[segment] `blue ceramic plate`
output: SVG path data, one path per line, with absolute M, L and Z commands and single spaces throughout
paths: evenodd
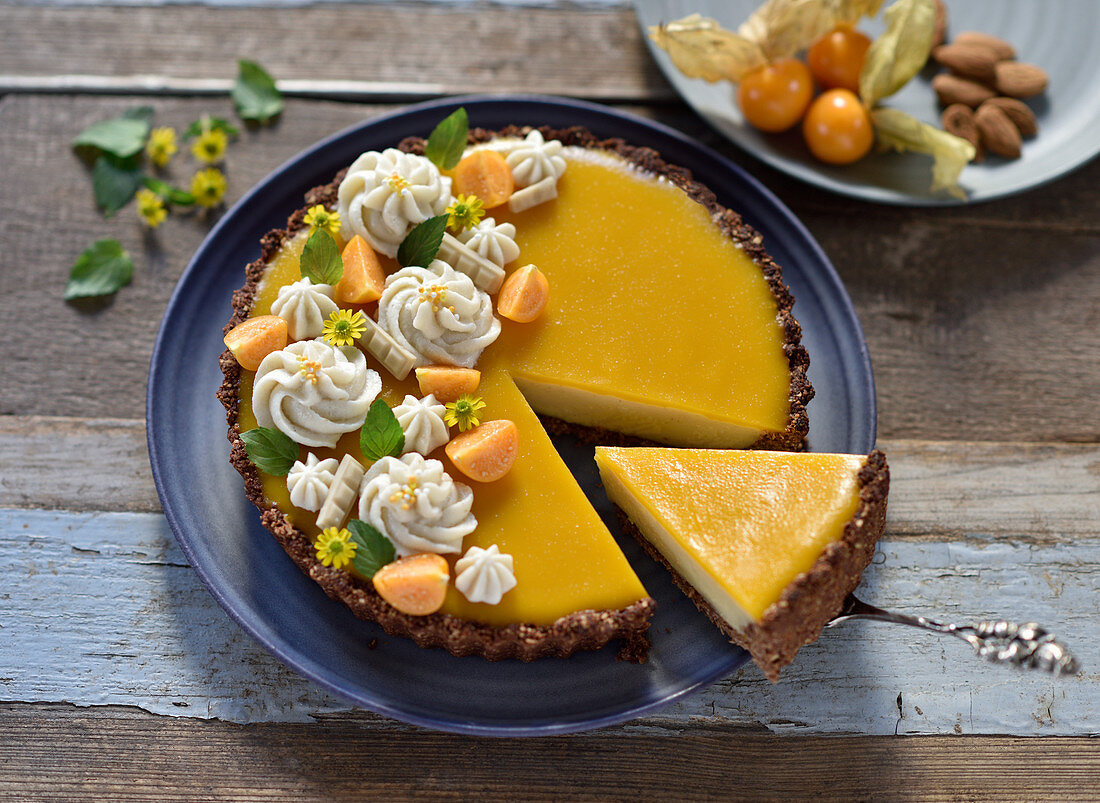
M 507 124 L 585 125 L 599 135 L 657 148 L 672 162 L 688 167 L 707 182 L 724 204 L 740 211 L 761 233 L 798 299 L 795 311 L 804 328 L 817 398 L 809 407 L 812 445 L 815 449 L 866 453 L 876 437 L 873 377 L 859 325 L 838 276 L 806 230 L 774 196 L 736 166 L 671 129 L 588 103 L 523 96 L 503 98 L 462 98 L 416 105 L 394 115 L 376 118 L 327 139 L 282 166 L 235 205 L 208 236 L 183 275 L 170 302 L 152 358 L 147 405 L 148 437 L 153 473 L 167 519 L 190 563 L 228 614 L 282 662 L 331 691 L 363 707 L 414 724 L 450 731 L 498 735 L 542 735 L 604 726 L 639 716 L 732 672 L 746 660 L 745 652 L 729 644 L 628 537 L 621 539 L 623 549 L 659 605 L 651 630 L 653 646 L 649 663 L 640 666 L 616 661 L 614 648 L 561 660 L 487 662 L 479 658 L 456 658 L 440 650 L 424 650 L 357 619 L 300 572 L 260 523 L 258 513 L 245 498 L 240 477 L 229 464 L 223 408 L 214 396 L 220 380 L 221 328 L 231 315 L 230 295 L 243 283 L 243 266 L 258 256 L 260 237 L 300 206 L 306 189 L 325 182 L 363 151 L 392 146 L 408 135 L 425 135 L 458 104 L 466 106 L 472 125 L 498 129 Z M 591 448 L 561 442 L 562 453 L 613 532 L 619 533 L 610 506 L 597 486 Z

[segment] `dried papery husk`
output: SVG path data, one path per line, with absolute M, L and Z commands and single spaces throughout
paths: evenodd
M 660 47 L 668 53 L 673 63 L 679 71 L 689 78 L 700 78 L 712 83 L 721 80 L 738 81 L 744 74 L 765 64 L 767 60 L 761 48 L 755 43 L 721 26 L 714 20 L 694 14 L 679 20 L 650 28 L 650 37 Z
M 833 0 L 834 26 L 844 24 L 853 25 L 859 21 L 863 16 L 874 17 L 886 0 Z
M 859 83 L 861 98 L 869 108 L 899 90 L 920 71 L 928 60 L 933 41 L 936 13 L 934 0 L 898 0 L 885 11 L 886 31 L 873 42 L 867 52 Z
M 880 150 L 891 149 L 901 152 L 910 151 L 929 154 L 934 158 L 931 187 L 932 192 L 943 191 L 964 201 L 967 193 L 957 183 L 962 169 L 976 156 L 976 149 L 970 142 L 934 127 L 896 109 L 878 108 L 871 111 L 872 120 Z
M 750 41 L 758 44 L 768 60 L 772 61 L 790 56 L 804 49 L 836 26 L 835 6 L 830 0 L 768 0 L 755 11 L 738 29 L 738 34 Z

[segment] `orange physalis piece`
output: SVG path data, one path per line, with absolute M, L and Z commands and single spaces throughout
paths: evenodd
M 334 290 L 335 300 L 340 303 L 365 304 L 379 299 L 384 288 L 386 277 L 377 255 L 364 238 L 356 234 L 344 248 L 342 253 L 343 273 Z
M 511 420 L 502 419 L 489 421 L 452 439 L 445 448 L 447 456 L 459 471 L 469 478 L 481 482 L 491 482 L 500 479 L 510 471 L 518 454 L 518 429 Z
M 480 382 L 481 372 L 475 369 L 441 365 L 429 365 L 414 369 L 422 397 L 430 394 L 435 396 L 436 400 L 442 403 L 454 402 L 464 394 L 473 394 Z
M 491 209 L 505 203 L 511 196 L 515 188 L 513 175 L 505 157 L 495 151 L 484 149 L 474 152 L 462 159 L 454 169 L 452 191 L 454 195 L 473 195 L 480 199 L 485 209 Z
M 545 275 L 535 265 L 527 265 L 516 270 L 504 281 L 498 297 L 497 308 L 498 314 L 510 320 L 522 323 L 531 322 L 541 315 L 547 303 L 549 294 L 549 284 Z
M 265 315 L 248 319 L 239 324 L 227 333 L 223 339 L 226 346 L 233 354 L 242 368 L 255 372 L 264 358 L 270 354 L 286 347 L 288 340 L 288 326 L 286 320 L 276 315 Z
M 441 555 L 425 553 L 403 558 L 383 566 L 375 573 L 372 581 L 375 589 L 384 600 L 400 612 L 414 616 L 423 616 L 436 612 L 442 606 L 450 577 L 448 563 Z

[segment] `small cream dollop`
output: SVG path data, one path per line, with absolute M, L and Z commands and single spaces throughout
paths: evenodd
M 495 605 L 499 603 L 504 594 L 516 586 L 517 582 L 514 575 L 512 555 L 500 552 L 498 545 L 494 544 L 485 549 L 472 545 L 463 557 L 455 563 L 455 587 L 471 602 Z
M 422 455 L 427 455 L 438 448 L 447 444 L 450 439 L 449 429 L 444 420 L 446 409 L 445 405 L 437 401 L 433 393 L 421 399 L 406 394 L 402 403 L 392 410 L 403 431 L 405 439 L 403 453 L 416 452 Z
M 334 447 L 341 434 L 362 428 L 371 403 L 381 390 L 381 380 L 377 372 L 368 368 L 364 354 L 357 348 L 349 346 L 334 347 L 321 340 L 305 340 L 294 343 L 265 357 L 258 368 L 254 381 L 252 403 L 257 422 L 262 427 L 275 427 L 298 443 L 308 446 Z
M 520 251 L 515 241 L 516 229 L 514 225 L 508 222 L 497 224 L 492 216 L 483 220 L 475 227 L 467 228 L 456 237 L 482 257 L 502 267 L 518 258 Z
M 427 219 L 444 213 L 451 198 L 451 179 L 441 175 L 437 167 L 427 158 L 390 148 L 381 152 L 371 151 L 360 155 L 350 167 L 338 190 L 338 210 L 341 221 L 341 233 L 346 241 L 358 233 L 376 250 L 390 257 L 394 257 L 402 241 L 415 226 Z
M 310 452 L 305 463 L 295 461 L 287 476 L 287 484 L 291 504 L 299 508 L 315 512 L 320 509 L 332 485 L 339 462 L 333 458 L 319 460 L 316 455 Z
M 271 312 L 287 321 L 289 337 L 293 340 L 306 340 L 321 337 L 325 320 L 334 312 L 338 310 L 338 306 L 333 299 L 334 289 L 330 284 L 313 284 L 309 278 L 304 277 L 298 281 L 279 288 L 277 299 L 271 304 Z
M 440 260 L 434 260 L 429 268 L 412 266 L 401 269 L 388 277 L 378 308 L 378 324 L 400 345 L 417 356 L 415 365 L 442 364 L 471 368 L 475 365 L 483 349 L 495 341 L 501 330 L 500 321 L 494 316 L 491 296 L 476 287 L 470 277 Z
M 505 158 L 512 172 L 517 187 L 528 187 L 550 177 L 556 182 L 566 169 L 566 162 L 561 153 L 563 146 L 559 140 L 546 141 L 538 129 L 532 129 L 522 142 L 510 148 Z
M 473 496 L 470 487 L 452 480 L 439 460 L 427 459 L 417 453 L 408 453 L 399 458 L 387 456 L 374 463 L 363 477 L 360 488 L 359 518 L 377 528 L 393 542 L 398 557 L 425 552 L 441 554 L 461 552 L 462 539 L 476 528 L 477 522 L 471 511 Z

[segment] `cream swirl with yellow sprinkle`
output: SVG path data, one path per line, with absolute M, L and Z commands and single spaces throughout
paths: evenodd
M 409 266 L 389 276 L 379 303 L 378 324 L 398 343 L 417 357 L 415 365 L 442 364 L 471 368 L 475 365 L 483 349 L 495 341 L 501 331 L 501 324 L 493 313 L 493 303 L 489 295 L 476 287 L 470 277 L 440 260 L 434 260 L 429 268 Z
M 372 465 L 363 477 L 360 487 L 359 518 L 375 527 L 392 541 L 399 557 L 426 552 L 441 554 L 460 553 L 463 538 L 477 527 L 477 522 L 471 511 L 473 496 L 470 487 L 452 480 L 439 460 L 427 459 L 417 453 L 407 453 L 400 458 L 384 457 Z
M 372 402 L 381 390 L 381 380 L 377 372 L 368 368 L 364 354 L 355 347 L 333 347 L 319 340 L 307 340 L 294 343 L 265 357 L 258 368 L 254 381 L 252 405 L 258 426 L 275 427 L 299 444 L 316 447 L 321 446 L 334 447 L 342 434 L 362 427 Z
M 356 234 L 360 235 L 377 251 L 391 257 L 395 256 L 402 241 L 415 226 L 427 219 L 444 213 L 451 199 L 451 179 L 441 175 L 437 167 L 425 157 L 407 153 L 391 148 L 381 152 L 373 151 L 362 154 L 353 162 L 338 189 L 338 212 L 344 239 L 349 240 Z

